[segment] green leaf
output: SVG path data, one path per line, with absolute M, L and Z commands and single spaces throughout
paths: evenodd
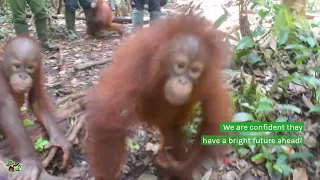
M 252 157 L 251 158 L 252 163 L 253 162 L 257 162 L 261 161 L 265 159 L 263 153 L 259 153 L 257 154 Z
M 3 23 L 5 21 L 4 17 L 0 17 L 0 23 Z
M 267 103 L 259 103 L 258 107 L 256 111 L 256 113 L 263 112 L 270 112 L 274 111 L 271 105 Z
M 27 107 L 26 106 L 22 106 L 20 109 L 21 112 L 23 112 L 27 110 Z
M 309 52 L 303 52 L 303 53 L 298 55 L 295 57 L 296 63 L 296 65 L 301 65 L 305 60 L 311 56 L 311 53 Z
M 287 122 L 288 121 L 288 117 L 280 116 L 282 117 L 277 117 L 279 118 L 275 121 L 278 122 Z
M 266 30 L 266 27 L 262 25 L 260 25 L 252 32 L 254 33 L 252 33 L 254 37 L 260 36 L 264 34 Z
M 228 17 L 228 15 L 229 14 L 225 13 L 222 15 L 214 22 L 213 27 L 218 28 L 220 27 L 222 23 L 226 21 Z
M 313 52 L 317 52 L 320 51 L 320 46 L 316 46 L 318 47 L 314 47 L 312 50 Z
M 284 29 L 283 28 L 288 26 L 288 24 L 284 10 L 284 8 L 281 8 L 277 13 L 273 24 L 273 28 L 278 32 L 282 30 L 280 29 Z
M 312 68 L 315 72 L 320 73 L 320 67 L 319 66 L 317 67 Z
M 316 87 L 320 85 L 320 79 L 317 78 L 313 76 L 302 76 L 302 79 L 305 81 L 307 81 L 308 85 L 313 85 L 311 86 Z
M 309 85 L 313 86 L 315 88 L 320 85 L 320 80 L 317 78 L 313 76 L 302 76 L 302 80 L 306 81 L 308 84 Z
M 248 61 L 249 62 L 252 64 L 257 64 L 255 63 L 261 62 L 261 57 L 257 55 L 251 53 L 247 55 Z
M 267 160 L 265 167 L 266 165 L 266 167 L 268 171 L 269 176 L 271 173 L 272 175 L 273 169 L 272 162 L 268 161 Z
M 309 109 L 308 113 L 319 113 L 320 111 L 320 104 L 316 104 L 315 106 Z
M 42 147 L 43 147 L 48 144 L 49 144 L 49 141 L 45 139 L 43 139 L 40 144 Z
M 312 48 L 317 45 L 317 43 L 316 39 L 310 36 L 306 39 L 311 48 Z
M 127 137 L 126 139 L 126 143 L 128 147 L 131 151 L 139 150 L 140 148 L 139 144 L 138 144 L 132 139 Z
M 259 99 L 259 102 L 262 103 L 267 103 L 271 105 L 272 103 L 273 105 L 273 100 L 269 98 L 265 97 L 263 97 Z
M 252 144 L 253 145 L 248 145 L 248 147 L 252 150 L 250 151 L 255 152 L 256 145 Z
M 284 104 L 279 107 L 283 110 L 287 110 L 295 112 L 299 114 L 301 114 L 301 109 L 293 105 L 289 104 Z
M 236 122 L 243 122 L 250 121 L 254 120 L 254 119 L 251 114 L 244 112 L 240 112 L 235 114 L 234 113 L 233 120 L 231 121 Z
M 305 46 L 301 44 L 290 44 L 286 46 L 285 49 L 288 50 L 292 50 L 293 48 L 293 50 L 308 51 L 309 49 Z
M 238 60 L 239 59 L 242 57 L 247 56 L 250 52 L 246 49 L 242 50 L 239 50 L 236 55 Z
M 287 159 L 288 159 L 286 155 L 283 154 L 279 154 L 277 159 L 276 164 L 282 165 L 287 163 Z
M 266 146 L 262 145 L 262 147 L 263 153 L 265 158 L 268 159 L 268 158 L 271 154 L 270 155 L 270 151 Z
M 277 164 L 274 164 L 273 167 L 273 169 L 280 173 L 281 174 L 282 174 L 282 170 L 281 165 Z
M 244 37 L 240 39 L 236 47 L 236 50 L 240 50 L 248 48 L 251 48 L 255 46 L 256 44 L 254 40 L 250 37 L 248 36 L 244 36 Z
M 241 108 L 242 107 L 245 107 L 252 110 L 255 110 L 255 107 L 250 105 L 247 103 L 240 103 Z
M 288 176 L 292 173 L 293 173 L 293 169 L 291 168 L 286 164 L 281 164 L 281 168 L 283 172 L 282 171 L 283 176 L 287 177 Z
M 23 122 L 25 127 L 33 124 L 33 122 L 32 121 L 28 119 L 24 119 Z
M 297 152 L 299 153 L 295 153 L 293 154 L 288 157 L 289 160 L 299 159 L 303 159 L 312 158 L 313 156 L 313 154 L 309 152 Z
M 285 29 L 281 31 L 278 39 L 279 43 L 280 46 L 286 43 L 288 39 L 290 30 L 289 29 Z
M 316 92 L 316 100 L 318 101 L 320 97 L 320 89 L 317 89 Z
M 44 151 L 44 144 L 45 146 L 47 141 L 48 143 L 48 141 L 44 139 L 41 137 L 39 138 L 35 141 L 34 146 L 37 151 L 42 152 Z
M 236 151 L 238 152 L 238 153 L 240 157 L 245 157 L 250 151 L 247 149 L 242 147 Z
M 81 148 L 80 153 L 82 154 L 86 154 L 86 150 L 83 148 Z

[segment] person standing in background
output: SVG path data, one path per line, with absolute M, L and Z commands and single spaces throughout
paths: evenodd
M 68 33 L 68 38 L 69 40 L 73 40 L 77 38 L 76 32 L 75 29 L 75 17 L 76 11 L 79 7 L 78 0 L 64 0 L 65 4 L 65 14 L 66 26 Z M 79 2 L 84 11 L 86 19 L 87 24 L 89 19 L 92 15 L 91 2 L 88 0 L 79 0 Z
M 150 21 L 156 20 L 156 19 L 160 18 L 161 13 L 160 10 L 161 6 L 160 5 L 160 0 L 131 0 L 132 12 L 132 22 L 133 26 L 132 31 L 133 32 L 138 28 L 139 28 L 143 27 L 144 9 L 148 9 L 148 10 L 150 14 Z M 148 8 L 145 7 L 147 6 Z
M 49 50 L 54 51 L 58 50 L 59 48 L 58 46 L 54 44 L 49 42 L 48 33 L 48 26 L 47 22 L 48 18 L 48 13 L 46 7 L 46 1 L 44 0 L 9 0 L 9 5 L 12 12 L 12 16 L 13 24 L 16 35 L 27 34 L 29 34 L 29 31 L 27 22 L 25 8 L 26 10 L 26 4 L 27 2 L 31 10 L 34 15 L 35 22 L 35 26 L 38 38 L 40 40 L 41 44 L 42 47 Z

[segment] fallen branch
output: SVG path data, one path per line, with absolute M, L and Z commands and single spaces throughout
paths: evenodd
M 112 62 L 112 58 L 107 58 L 109 59 L 106 59 L 98 61 L 94 61 L 86 63 L 81 64 L 74 68 L 77 70 L 81 70 L 92 67 L 97 65 L 101 65 Z
M 64 111 L 58 112 L 60 113 L 56 115 L 57 118 L 62 120 L 63 119 L 64 119 L 71 115 L 72 114 L 77 112 L 78 111 L 82 110 L 82 106 L 78 104 L 74 104 L 71 108 L 63 110 Z
M 74 101 L 76 99 L 84 97 L 86 94 L 86 92 L 79 92 L 77 93 L 71 94 L 60 99 L 56 102 L 56 107 L 60 106 L 60 105 L 65 103 L 66 102 L 70 99 Z
M 74 128 L 70 127 L 72 128 L 72 130 L 68 136 L 67 134 L 67 140 L 72 143 L 76 138 L 78 133 L 83 126 L 83 124 L 85 119 L 85 115 L 83 115 L 79 117 L 78 121 L 74 124 Z M 43 167 L 46 168 L 54 157 L 56 152 L 58 149 L 58 147 L 54 146 L 56 147 L 52 147 L 49 152 L 48 155 L 42 162 Z
M 59 50 L 58 61 L 58 67 L 60 71 L 64 69 L 63 65 L 64 67 L 64 61 L 65 63 L 63 56 L 62 49 L 60 46 Z

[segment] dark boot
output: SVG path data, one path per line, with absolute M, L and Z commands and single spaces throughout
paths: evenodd
M 94 27 L 93 18 L 93 9 L 91 8 L 87 8 L 89 9 L 84 9 L 85 16 L 86 22 L 87 30 L 86 34 L 90 36 L 94 36 L 94 32 L 91 31 L 96 27 Z
M 133 23 L 132 32 L 133 32 L 138 28 L 142 28 L 143 26 L 143 20 L 144 14 L 143 10 L 141 10 L 133 9 L 132 12 L 132 25 Z
M 161 12 L 159 11 L 153 11 L 151 12 L 150 13 L 150 21 L 152 21 L 160 18 Z
M 60 49 L 59 48 L 58 46 L 54 44 L 49 42 L 48 35 L 47 18 L 45 18 L 35 21 L 35 25 L 39 40 L 40 40 L 41 44 L 42 47 L 51 51 L 55 51 Z
M 29 32 L 28 28 L 28 24 L 17 23 L 13 23 L 15 24 L 13 25 L 16 33 L 18 35 L 24 34 L 28 34 Z
M 68 35 L 68 39 L 72 41 L 73 40 L 77 38 L 77 36 L 75 32 L 75 12 L 73 11 L 65 11 L 65 16 L 66 24 Z

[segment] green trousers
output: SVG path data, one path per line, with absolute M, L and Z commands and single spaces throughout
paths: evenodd
M 48 15 L 46 7 L 46 1 L 44 0 L 8 0 L 12 13 L 13 23 L 15 31 L 17 35 L 28 33 L 28 27 L 25 10 L 27 2 L 31 10 L 34 15 L 36 29 L 38 37 L 42 44 L 48 41 L 48 30 L 47 23 Z

